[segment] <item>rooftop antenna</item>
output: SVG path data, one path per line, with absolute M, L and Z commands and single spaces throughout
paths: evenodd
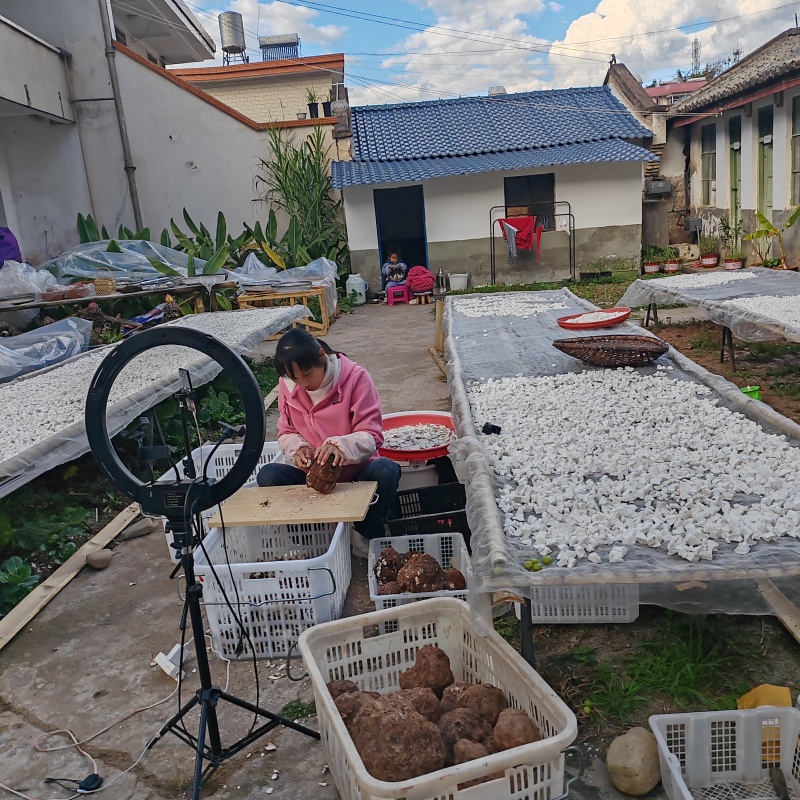
M 700 69 L 700 57 L 701 45 L 698 37 L 694 37 L 692 44 L 692 75 L 695 76 L 699 75 Z

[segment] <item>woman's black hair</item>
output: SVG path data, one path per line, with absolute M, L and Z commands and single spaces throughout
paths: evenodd
M 277 372 L 280 377 L 295 379 L 292 369 L 292 364 L 296 364 L 301 370 L 307 370 L 314 367 L 325 366 L 325 357 L 320 352 L 321 348 L 327 356 L 337 354 L 324 342 L 315 337 L 305 329 L 298 327 L 291 329 L 281 336 L 278 342 L 274 359 L 274 365 Z

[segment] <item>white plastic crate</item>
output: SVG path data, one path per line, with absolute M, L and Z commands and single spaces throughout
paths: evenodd
M 765 707 L 751 710 L 738 710 L 651 716 L 649 722 L 658 743 L 660 765 L 663 787 L 671 800 L 775 800 L 776 794 L 769 777 L 769 767 L 776 764 L 783 771 L 790 796 L 795 799 L 800 793 L 800 712 L 794 708 Z
M 368 556 L 368 577 L 370 597 L 375 603 L 377 611 L 434 597 L 451 597 L 465 601 L 473 584 L 473 569 L 463 537 L 460 533 L 447 533 L 445 534 L 425 534 L 383 538 L 370 540 Z M 405 593 L 390 595 L 379 595 L 380 586 L 374 574 L 374 566 L 382 550 L 387 547 L 393 547 L 398 553 L 419 552 L 432 556 L 444 568 L 453 567 L 460 570 L 465 576 L 467 589 L 458 591 L 444 591 L 425 593 Z
M 561 796 L 564 788 L 564 749 L 576 739 L 577 725 L 574 714 L 536 672 L 491 629 L 476 635 L 469 606 L 452 598 L 437 598 L 316 626 L 302 634 L 299 645 L 313 688 L 323 746 L 339 793 L 350 800 L 538 800 Z M 511 706 L 522 708 L 533 718 L 545 737 L 540 741 L 401 782 L 384 782 L 372 777 L 367 771 L 325 685 L 333 679 L 350 679 L 363 690 L 387 693 L 399 689 L 399 673 L 414 665 L 417 650 L 424 645 L 438 646 L 448 654 L 455 680 L 492 684 L 503 691 Z M 457 788 L 466 781 L 486 778 L 500 771 L 504 776 L 467 788 Z M 388 623 L 393 623 L 398 629 L 387 634 L 368 635 Z
M 211 456 L 215 445 L 204 445 L 192 451 L 192 457 L 197 474 L 201 476 L 206 460 L 210 458 L 207 470 L 208 477 L 218 480 L 225 476 L 230 470 L 238 459 L 241 452 L 241 443 L 221 444 Z M 280 453 L 277 442 L 265 442 L 261 455 L 254 471 L 244 486 L 253 486 L 258 472 L 262 466 L 275 460 Z M 173 538 L 171 533 L 164 529 L 171 561 L 177 564 L 179 560 L 172 545 Z M 217 507 L 213 507 L 200 513 L 205 534 L 208 522 L 217 512 Z M 176 480 L 175 470 L 171 469 L 156 480 L 160 483 Z M 182 457 L 176 464 L 177 471 L 181 479 L 186 477 Z M 165 523 L 167 518 L 161 518 Z
M 639 614 L 639 584 L 602 584 L 598 585 L 550 586 L 530 587 L 532 622 L 539 624 L 623 623 L 636 621 Z M 520 606 L 516 604 L 517 617 L 520 618 Z
M 222 529 L 213 528 L 195 552 L 195 571 L 203 586 L 203 600 L 215 651 L 230 659 L 251 657 L 254 649 L 257 658 L 286 656 L 306 627 L 338 619 L 341 614 L 351 577 L 350 527 L 344 523 L 293 524 L 226 528 L 224 540 Z M 226 600 L 225 595 L 248 633 L 252 644 L 242 632 Z

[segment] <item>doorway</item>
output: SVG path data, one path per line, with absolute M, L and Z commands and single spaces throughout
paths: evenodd
M 737 116 L 730 119 L 729 124 L 730 164 L 730 212 L 731 224 L 741 223 L 741 117 Z
M 771 105 L 758 110 L 758 209 L 767 219 L 772 220 L 773 200 L 773 108 Z
M 423 188 L 419 185 L 389 189 L 374 189 L 374 200 L 381 265 L 385 263 L 391 251 L 397 251 L 401 260 L 410 268 L 417 265 L 428 267 L 428 259 L 424 209 Z

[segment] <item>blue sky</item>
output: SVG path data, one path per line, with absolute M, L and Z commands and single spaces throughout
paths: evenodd
M 601 83 L 612 52 L 645 82 L 669 77 L 691 65 L 691 43 L 696 36 L 701 42 L 701 63 L 728 58 L 736 47 L 747 53 L 793 23 L 800 4 L 769 0 L 600 0 L 398 0 L 378 2 L 363 0 L 269 0 L 184 0 L 214 37 L 220 38 L 215 14 L 230 9 L 242 13 L 252 61 L 258 59 L 256 34 L 299 33 L 304 56 L 344 51 L 352 103 L 363 104 L 485 93 L 493 85 L 504 85 L 509 92 Z

